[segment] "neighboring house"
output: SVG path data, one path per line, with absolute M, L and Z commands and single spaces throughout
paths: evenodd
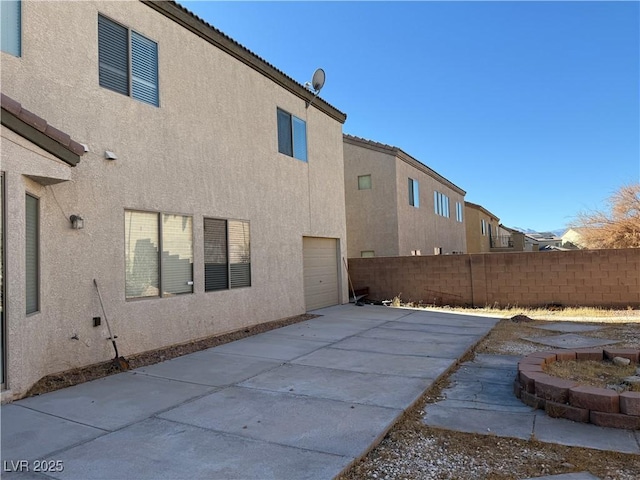
M 565 231 L 561 237 L 562 241 L 562 246 L 566 248 L 573 249 L 580 249 L 585 248 L 583 241 L 583 236 L 586 229 L 583 227 L 570 227 Z
M 465 191 L 397 147 L 382 144 L 345 134 L 344 139 L 345 197 L 346 203 L 348 252 L 352 257 L 381 256 L 398 256 L 461 253 L 466 252 L 463 210 Z
M 563 239 L 552 232 L 548 232 L 536 233 L 525 233 L 525 239 L 527 243 L 532 245 L 533 251 L 540 250 L 538 251 L 543 251 L 555 249 L 562 249 Z
M 519 231 L 500 224 L 498 227 L 498 232 L 496 237 L 492 238 L 491 252 L 502 252 L 531 251 L 530 247 L 527 251 L 525 239 L 525 234 Z
M 499 223 L 499 218 L 481 206 L 467 201 L 464 205 L 466 230 L 467 253 L 489 253 L 497 240 L 499 235 L 498 229 Z
M 21 397 L 43 375 L 108 360 L 114 356 L 93 279 L 98 282 L 108 317 L 121 354 L 125 356 L 304 313 L 308 310 L 348 301 L 347 279 L 342 260 L 347 255 L 342 126 L 347 116 L 318 97 L 309 105 L 314 93 L 174 2 L 19 2 L 2 0 L 2 101 L 1 224 L 2 402 Z

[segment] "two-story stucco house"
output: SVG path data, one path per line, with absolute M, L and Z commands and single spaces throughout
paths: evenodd
M 467 249 L 468 253 L 490 253 L 492 248 L 499 246 L 496 242 L 499 236 L 498 227 L 500 223 L 499 218 L 480 205 L 468 201 L 464 204 L 466 231 Z
M 174 2 L 96 1 L 72 2 L 2 1 L 2 103 L 1 224 L 2 400 L 21 397 L 33 383 L 47 374 L 108 360 L 114 356 L 94 280 L 98 283 L 106 311 L 121 354 L 126 356 L 304 313 L 310 309 L 347 302 L 347 283 L 342 260 L 347 255 L 342 126 L 347 116 L 318 97 L 309 105 L 314 93 Z
M 399 148 L 345 134 L 344 143 L 345 192 L 349 254 L 354 257 L 381 256 L 399 256 L 437 254 L 464 253 L 466 249 L 464 214 L 464 196 L 466 192 Z

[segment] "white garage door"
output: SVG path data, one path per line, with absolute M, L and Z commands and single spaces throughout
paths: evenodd
M 308 311 L 340 303 L 339 294 L 338 269 L 337 240 L 328 238 L 303 237 L 303 254 L 304 286 L 306 309 Z

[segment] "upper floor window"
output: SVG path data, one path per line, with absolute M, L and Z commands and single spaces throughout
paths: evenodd
M 277 108 L 278 149 L 279 152 L 298 159 L 307 163 L 307 142 L 306 123 L 305 121 L 286 112 Z
M 463 222 L 463 206 L 460 202 L 456 202 L 456 220 L 459 222 Z
M 483 219 L 481 219 L 481 234 L 483 235 L 487 235 L 487 222 Z
M 448 218 L 450 217 L 449 197 L 439 192 L 434 191 L 434 209 L 435 213 L 441 216 Z
M 419 185 L 417 180 L 408 177 L 408 187 L 409 205 L 413 206 L 417 208 L 419 207 Z
M 98 21 L 99 77 L 99 82 L 101 86 L 155 106 L 159 106 L 158 75 L 158 50 L 155 42 L 104 17 L 99 14 Z
M 363 176 L 358 176 L 358 189 L 360 190 L 371 189 L 372 187 L 371 179 L 371 175 L 361 175 Z
M 0 47 L 3 52 L 19 57 L 21 56 L 21 0 L 0 0 Z

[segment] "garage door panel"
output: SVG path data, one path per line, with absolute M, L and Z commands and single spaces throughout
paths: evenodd
M 337 240 L 328 238 L 304 237 L 303 242 L 304 274 L 304 285 L 306 309 L 310 310 L 338 304 L 339 298 Z

